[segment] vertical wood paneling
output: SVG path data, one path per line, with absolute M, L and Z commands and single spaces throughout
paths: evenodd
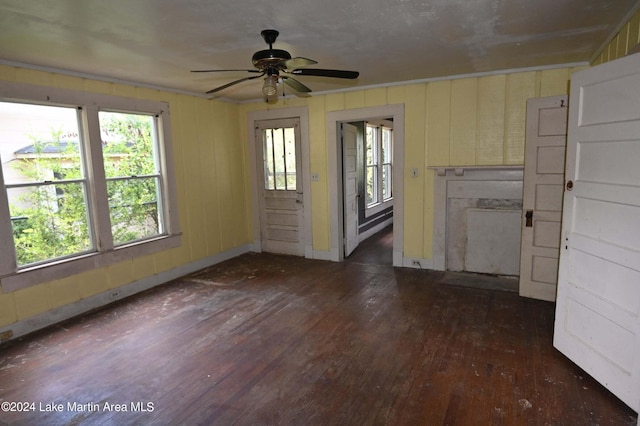
M 526 103 L 527 99 L 535 97 L 535 85 L 536 79 L 535 72 L 527 72 L 523 73 L 510 74 L 507 78 L 506 85 L 505 126 L 504 155 L 505 164 L 524 164 L 525 127 L 526 117 Z
M 370 89 L 365 91 L 365 107 L 372 107 L 376 106 L 387 105 L 387 95 L 386 88 L 377 88 L 375 89 Z
M 226 148 L 229 153 L 230 162 L 228 167 L 230 179 L 230 189 L 231 201 L 229 204 L 233 206 L 230 225 L 223 224 L 224 228 L 229 227 L 227 231 L 229 233 L 228 244 L 228 248 L 240 246 L 246 242 L 249 234 L 239 231 L 244 230 L 248 231 L 247 225 L 250 221 L 250 210 L 247 204 L 247 195 L 250 187 L 246 187 L 245 176 L 245 162 L 247 145 L 243 143 L 235 143 L 232 141 L 241 141 L 240 126 L 240 109 L 238 105 L 232 104 L 226 104 L 225 109 L 226 114 L 225 121 L 227 123 L 227 138 L 225 141 Z
M 154 254 L 155 267 L 156 273 L 158 273 L 170 270 L 175 267 L 183 265 L 187 263 L 182 261 L 182 259 L 187 258 L 189 262 L 192 259 L 189 257 L 190 253 L 189 247 L 184 245 L 172 250 L 168 250 Z M 174 257 L 174 252 L 176 254 Z
M 15 300 L 17 313 L 17 318 L 21 320 L 46 312 L 53 308 L 48 297 L 48 287 L 44 285 L 39 285 L 37 286 L 31 287 L 19 290 L 12 293 Z
M 153 255 L 149 255 L 145 256 L 142 256 L 132 259 L 133 275 L 134 280 L 139 280 L 147 277 L 150 275 L 150 271 L 155 272 L 155 261 Z
M 629 47 L 630 49 L 634 47 L 640 43 L 640 9 L 632 18 L 629 23 Z
M 428 84 L 427 91 L 427 134 L 426 138 L 427 154 L 427 165 L 432 166 L 446 166 L 450 165 L 450 139 L 451 133 L 450 129 L 451 111 L 451 81 L 445 81 L 432 82 Z
M 4 294 L 0 292 L 0 325 L 4 325 L 13 323 L 18 321 L 18 317 L 15 304 L 14 298 L 12 294 Z
M 477 126 L 476 164 L 481 165 L 504 164 L 503 154 L 504 150 L 505 108 L 506 75 L 496 75 L 494 76 L 482 77 L 478 79 Z
M 335 94 L 330 94 L 325 96 L 326 110 L 327 112 L 343 110 L 345 109 L 345 97 L 344 93 L 337 93 Z
M 180 140 L 185 144 L 183 151 L 184 155 L 182 167 L 184 168 L 186 180 L 188 184 L 184 189 L 188 208 L 180 213 L 187 216 L 188 242 L 190 246 L 192 259 L 198 259 L 206 256 L 206 234 L 202 231 L 206 229 L 205 220 L 218 222 L 217 216 L 207 218 L 204 209 L 204 199 L 203 194 L 210 194 L 207 196 L 216 196 L 211 192 L 218 193 L 214 186 L 206 185 L 202 180 L 203 173 L 200 161 L 202 154 L 202 144 L 207 143 L 201 131 L 203 123 L 199 117 L 199 105 L 185 100 L 180 107 L 184 109 L 186 120 Z
M 626 56 L 630 50 L 640 43 L 640 9 L 638 9 L 628 22 L 623 26 L 619 32 L 595 59 L 591 62 L 591 66 L 600 64 Z
M 345 93 L 345 109 L 356 109 L 365 107 L 365 91 L 355 91 L 353 92 L 349 92 Z
M 103 267 L 102 269 L 98 269 L 84 272 L 75 276 L 65 278 L 65 280 L 76 280 L 80 283 L 79 288 L 81 297 L 86 298 L 101 293 L 108 289 L 108 278 Z
M 619 56 L 617 57 L 624 57 L 629 50 L 630 47 L 629 42 L 629 32 L 630 28 L 629 25 L 625 25 L 619 34 L 619 45 L 618 43 L 619 51 Z
M 106 269 L 107 280 L 108 284 L 108 289 L 116 288 L 134 281 L 133 264 L 131 259 L 127 259 L 127 260 L 113 264 L 109 265 Z
M 201 104 L 199 120 L 202 120 L 201 130 L 200 153 L 199 159 L 204 194 L 203 201 L 204 217 L 207 218 L 202 229 L 206 237 L 205 241 L 208 252 L 217 252 L 222 251 L 225 244 L 224 232 L 225 222 L 229 215 L 225 213 L 232 201 L 222 204 L 216 201 L 227 195 L 230 182 L 225 167 L 229 164 L 229 159 L 224 149 L 227 135 L 227 124 L 225 119 L 220 123 L 214 123 L 206 118 L 212 116 L 225 118 L 225 111 L 224 104 L 220 102 L 205 102 Z
M 389 105 L 400 104 L 404 103 L 405 95 L 403 86 L 393 86 L 386 89 L 387 91 L 387 98 Z
M 467 79 L 461 79 L 452 81 L 451 100 L 452 109 L 450 137 L 451 142 L 450 151 L 450 160 L 453 165 L 476 165 L 477 113 L 477 79 L 473 78 Z
M 50 299 L 51 306 L 55 307 L 70 304 L 80 300 L 80 292 L 77 286 L 82 285 L 76 280 L 61 279 L 46 284 L 48 291 L 48 296 Z
M 311 182 L 311 192 L 312 208 L 311 215 L 312 225 L 311 229 L 314 249 L 324 251 L 329 251 L 331 247 L 330 235 L 331 229 L 329 206 L 328 171 L 328 154 L 326 120 L 327 104 L 324 97 L 313 97 L 308 100 L 309 113 L 310 173 L 319 173 L 319 182 Z
M 570 76 L 568 68 L 560 68 L 558 69 L 544 70 L 540 72 L 541 78 L 540 97 L 560 95 L 568 93 L 569 81 Z
M 405 136 L 404 206 L 404 246 L 405 256 L 420 258 L 423 252 L 424 242 L 423 238 L 424 184 L 424 176 L 426 172 L 424 162 L 426 147 L 424 142 L 426 137 L 426 84 L 406 85 L 405 118 L 407 124 Z M 418 172 L 417 178 L 411 175 L 413 168 Z

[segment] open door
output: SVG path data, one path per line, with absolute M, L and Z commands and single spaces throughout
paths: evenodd
M 636 54 L 576 73 L 572 76 L 561 247 L 554 341 L 558 349 L 636 411 L 640 410 L 640 55 Z
M 343 154 L 344 214 L 345 257 L 349 256 L 355 249 L 358 245 L 359 241 L 358 228 L 358 190 L 357 167 L 357 135 L 358 131 L 357 127 L 346 123 L 342 123 L 341 127 Z
M 521 248 L 519 292 L 521 296 L 550 301 L 556 301 L 557 276 L 560 242 L 561 218 L 562 208 L 568 109 L 567 95 L 528 99 L 527 113 L 524 174 L 523 183 L 523 214 L 521 226 Z

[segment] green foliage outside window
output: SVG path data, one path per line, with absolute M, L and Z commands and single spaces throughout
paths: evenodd
M 89 218 L 88 203 L 80 158 L 82 154 L 77 143 L 63 142 L 60 138 L 60 132 L 52 132 L 51 142 L 34 142 L 34 154 L 11 163 L 32 185 L 9 189 L 10 208 L 18 266 L 21 266 L 95 250 Z M 152 117 L 130 114 L 106 113 L 101 119 L 101 128 L 110 135 L 113 140 L 102 144 L 113 238 L 116 245 L 148 237 L 160 233 L 157 198 L 158 180 L 155 176 L 139 178 L 139 176 L 156 174 L 152 135 Z M 81 181 L 67 182 L 76 179 Z

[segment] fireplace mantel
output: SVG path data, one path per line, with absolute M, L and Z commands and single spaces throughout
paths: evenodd
M 449 172 L 456 176 L 463 176 L 465 173 L 465 171 L 504 171 L 523 170 L 524 166 L 522 165 L 484 165 L 480 166 L 432 166 L 426 167 L 431 170 L 435 170 L 437 176 L 446 176 Z

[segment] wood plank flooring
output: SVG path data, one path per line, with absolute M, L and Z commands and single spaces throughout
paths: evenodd
M 635 425 L 637 415 L 552 347 L 553 304 L 521 298 L 511 292 L 446 285 L 446 273 L 353 262 L 335 263 L 267 254 L 248 254 L 0 347 L 0 401 L 28 402 L 37 404 L 31 412 L 0 412 L 0 424 L 31 425 L 85 424 L 90 425 L 167 424 L 254 425 Z M 61 411 L 39 411 L 49 405 L 63 404 Z

